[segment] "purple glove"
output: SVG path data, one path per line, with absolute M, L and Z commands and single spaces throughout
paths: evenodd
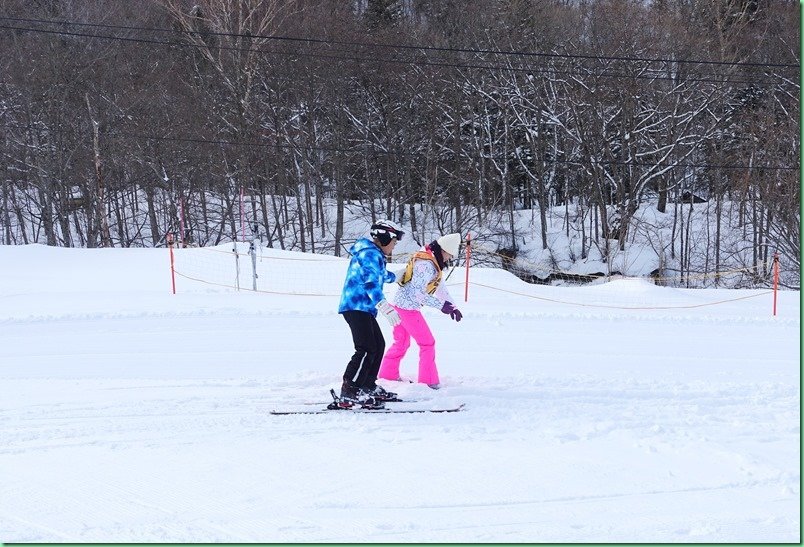
M 454 306 L 450 301 L 446 301 L 441 308 L 441 312 L 450 315 L 451 318 L 457 322 L 460 322 L 462 318 L 462 313 L 456 308 Z

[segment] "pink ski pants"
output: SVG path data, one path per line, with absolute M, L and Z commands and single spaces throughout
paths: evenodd
M 377 377 L 390 380 L 396 380 L 400 378 L 400 363 L 409 348 L 411 336 L 419 346 L 419 361 L 418 382 L 431 385 L 440 383 L 435 361 L 435 340 L 427 323 L 422 314 L 419 310 L 409 310 L 394 306 L 401 318 L 401 322 L 393 330 L 393 345 L 386 351 Z

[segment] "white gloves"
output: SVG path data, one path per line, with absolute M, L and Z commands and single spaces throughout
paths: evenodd
M 377 308 L 380 313 L 384 316 L 392 327 L 394 327 L 401 323 L 401 318 L 396 310 L 386 300 L 382 300 L 377 304 Z

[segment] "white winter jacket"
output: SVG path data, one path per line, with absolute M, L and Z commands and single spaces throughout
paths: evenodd
M 442 279 L 433 295 L 428 294 L 426 290 L 427 285 L 437 274 L 436 266 L 431 261 L 420 259 L 415 261 L 411 280 L 407 283 L 400 286 L 393 299 L 393 304 L 401 309 L 416 310 L 425 305 L 440 309 L 446 301 L 452 302 L 452 298 L 447 289 Z

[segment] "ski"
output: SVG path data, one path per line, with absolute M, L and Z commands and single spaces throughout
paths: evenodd
M 408 403 L 419 402 L 423 402 L 427 400 L 401 399 L 396 397 L 392 399 L 383 399 L 382 402 L 387 403 L 391 403 L 404 402 Z M 329 402 L 314 401 L 310 402 L 304 402 L 299 404 L 308 405 L 327 405 Z M 337 403 L 341 399 L 336 393 L 334 389 L 330 389 L 330 394 L 333 400 Z
M 420 409 L 398 408 L 364 409 L 359 407 L 330 409 L 304 410 L 272 410 L 269 414 L 276 415 L 289 415 L 337 413 L 339 412 L 346 413 L 386 414 L 395 413 L 452 413 L 461 411 L 465 409 L 465 404 L 461 404 L 455 407 L 440 409 Z
M 402 399 L 397 398 L 389 400 L 384 400 L 383 403 L 418 403 L 425 402 L 428 400 L 422 399 Z M 325 405 L 329 402 L 321 401 L 307 401 L 307 402 L 300 403 L 308 406 L 313 405 Z

